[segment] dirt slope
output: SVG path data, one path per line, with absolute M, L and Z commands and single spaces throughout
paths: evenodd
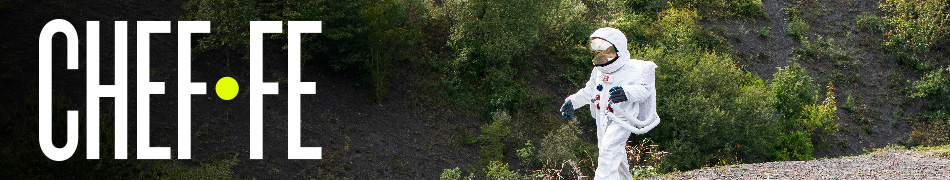
M 823 39 L 834 39 L 832 44 L 841 48 L 848 56 L 853 66 L 839 66 L 827 58 L 814 60 L 799 60 L 799 64 L 806 68 L 817 84 L 822 87 L 820 94 L 824 95 L 824 87 L 833 82 L 838 108 L 837 115 L 841 118 L 837 121 L 840 130 L 836 135 L 823 139 L 812 137 L 821 143 L 816 143 L 814 156 L 818 158 L 860 154 L 867 149 L 880 148 L 907 140 L 911 127 L 905 120 L 910 115 L 922 112 L 920 101 L 907 99 L 902 89 L 919 76 L 907 72 L 899 63 L 887 57 L 882 46 L 884 36 L 882 31 L 872 31 L 864 30 L 856 26 L 856 19 L 865 14 L 874 15 L 878 13 L 878 1 L 847 0 L 843 1 L 829 0 L 801 1 L 775 0 L 763 0 L 762 4 L 769 17 L 754 19 L 703 19 L 700 24 L 727 39 L 739 57 L 738 62 L 742 68 L 756 74 L 764 80 L 771 80 L 776 68 L 788 66 L 796 48 L 803 48 L 801 43 L 788 34 L 789 15 L 785 11 L 794 8 L 802 11 L 802 17 L 810 27 L 806 34 L 809 41 L 816 42 L 819 37 Z M 849 95 L 853 100 L 853 111 L 844 110 Z M 757 35 L 764 28 L 770 28 L 770 33 L 764 38 Z

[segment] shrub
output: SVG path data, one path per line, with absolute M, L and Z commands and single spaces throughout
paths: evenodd
M 911 142 L 915 143 L 915 145 L 930 146 L 935 146 L 946 145 L 950 144 L 950 120 L 944 121 L 921 122 L 915 125 L 912 130 L 910 134 Z
M 669 4 L 665 1 L 661 0 L 624 0 L 624 4 L 631 12 L 639 14 L 646 14 L 648 18 L 656 18 L 655 14 L 656 14 L 668 8 Z
M 950 78 L 947 71 L 950 71 L 950 66 L 946 69 L 938 69 L 927 74 L 919 80 L 912 83 L 911 92 L 909 95 L 910 98 L 921 98 L 929 101 L 926 106 L 929 110 L 933 111 L 924 114 L 924 119 L 931 120 L 941 120 L 950 117 L 950 115 L 947 115 L 950 110 Z
M 792 36 L 794 39 L 799 40 L 804 40 L 807 34 L 807 32 L 810 26 L 803 19 L 799 17 L 792 17 L 790 21 L 789 20 L 788 31 L 788 35 Z
M 866 31 L 876 32 L 881 30 L 882 26 L 882 24 L 881 20 L 878 16 L 871 14 L 865 13 L 862 15 L 857 17 L 856 20 L 855 25 L 859 28 Z
M 803 67 L 794 62 L 785 68 L 779 68 L 773 76 L 773 81 L 771 87 L 776 99 L 774 107 L 779 113 L 782 122 L 780 142 L 772 154 L 773 160 L 812 160 L 812 135 L 826 136 L 833 135 L 838 129 L 836 112 L 837 108 L 833 91 L 833 87 L 829 85 L 824 101 L 819 103 L 818 88 Z
M 740 144 L 747 147 L 737 152 L 739 160 L 748 162 L 766 155 L 765 149 L 771 146 L 776 136 L 773 123 L 770 119 L 773 109 L 769 107 L 771 100 L 764 83 L 752 75 L 744 73 L 733 65 L 732 59 L 721 55 L 687 48 L 675 50 L 646 48 L 635 54 L 637 58 L 654 60 L 659 66 L 657 77 L 658 88 L 657 95 L 664 98 L 658 98 L 658 112 L 663 121 L 653 132 L 664 132 L 645 135 L 665 144 L 663 150 L 671 153 L 658 167 L 664 172 L 693 169 L 719 162 L 715 154 L 717 150 Z
M 249 39 L 249 21 L 261 20 L 258 16 L 260 12 L 255 2 L 250 0 L 191 0 L 184 3 L 183 8 L 189 12 L 179 18 L 183 20 L 202 21 L 210 21 L 212 24 L 211 29 L 211 33 L 199 39 L 195 49 L 200 52 L 222 47 L 229 49 L 239 49 L 248 47 Z
M 848 112 L 853 112 L 857 109 L 855 99 L 853 96 L 849 94 L 846 99 L 846 100 L 845 104 L 844 104 L 840 107 Z
M 732 3 L 733 6 L 737 15 L 743 17 L 755 18 L 760 17 L 768 18 L 768 14 L 767 14 L 762 6 L 761 0 L 733 0 Z
M 934 59 L 928 59 L 915 56 L 908 54 L 902 51 L 893 51 L 887 56 L 895 61 L 906 67 L 910 68 L 911 72 L 918 74 L 923 74 L 926 72 L 932 71 L 935 67 L 936 63 Z
M 724 0 L 718 1 L 696 0 L 668 0 L 672 7 L 692 9 L 696 9 L 701 14 L 706 17 L 714 17 L 725 18 L 738 17 L 751 19 L 760 18 L 767 18 L 768 15 L 762 6 L 761 0 Z
M 827 136 L 832 135 L 838 131 L 838 125 L 835 121 L 839 119 L 835 113 L 838 110 L 833 91 L 833 87 L 829 85 L 824 101 L 819 104 L 819 103 L 807 105 L 804 110 L 805 118 L 798 123 L 808 132 L 818 133 L 818 135 Z M 815 99 L 817 99 L 816 95 Z
M 888 28 L 884 34 L 889 38 L 883 43 L 887 46 L 906 48 L 917 53 L 923 53 L 934 45 L 947 42 L 948 33 L 950 33 L 950 17 L 946 16 L 950 11 L 950 5 L 947 1 L 937 0 L 893 0 L 889 1 L 881 1 L 879 6 L 884 15 L 881 19 Z
M 483 169 L 487 179 L 496 180 L 519 180 L 523 178 L 516 172 L 512 171 L 508 169 L 508 164 L 498 161 L 491 161 L 488 166 Z
M 771 28 L 769 27 L 764 27 L 758 32 L 757 36 L 760 38 L 767 38 L 770 32 Z
M 479 152 L 484 160 L 493 161 L 498 161 L 503 160 L 506 141 L 511 133 L 510 124 L 510 120 L 511 118 L 506 111 L 499 111 L 493 114 L 492 122 L 486 124 L 481 127 L 481 133 L 476 141 L 480 144 L 479 148 Z
M 721 48 L 725 44 L 707 44 L 695 38 L 702 28 L 694 24 L 698 18 L 694 10 L 676 7 L 664 11 L 655 26 L 662 34 L 658 35 L 660 44 L 633 48 L 631 56 L 636 59 L 651 60 L 659 66 L 657 70 L 657 88 L 658 113 L 663 122 L 652 131 L 661 133 L 648 133 L 644 136 L 662 144 L 661 151 L 671 152 L 657 167 L 660 172 L 669 172 L 677 170 L 687 170 L 717 164 L 723 156 L 717 156 L 717 150 L 733 147 L 740 144 L 743 148 L 737 150 L 735 156 L 741 161 L 748 162 L 767 157 L 769 148 L 773 147 L 778 135 L 771 117 L 775 110 L 771 106 L 773 100 L 766 84 L 759 78 L 738 68 L 729 52 L 720 52 L 709 50 Z
M 463 178 L 462 175 L 462 171 L 457 167 L 453 169 L 444 169 L 441 175 L 440 176 L 440 180 L 473 180 L 475 176 L 475 174 L 470 172 L 469 176 L 467 176 Z
M 522 0 L 520 1 L 470 1 L 450 2 L 449 6 L 454 6 L 458 11 L 454 18 L 456 23 L 451 29 L 448 46 L 455 50 L 459 55 L 448 62 L 447 71 L 457 72 L 450 74 L 466 80 L 474 80 L 465 82 L 465 86 L 458 84 L 451 85 L 472 89 L 463 90 L 475 93 L 487 93 L 488 110 L 505 109 L 514 111 L 521 103 L 520 99 L 525 98 L 523 80 L 517 76 L 533 59 L 529 59 L 534 53 L 543 31 L 544 19 L 549 7 L 541 5 L 551 3 Z
M 540 159 L 547 161 L 545 166 L 557 166 L 549 163 L 559 163 L 568 160 L 580 160 L 577 155 L 582 152 L 575 152 L 578 148 L 579 143 L 586 143 L 578 137 L 582 132 L 577 126 L 578 122 L 575 120 L 561 126 L 558 130 L 552 131 L 543 138 L 541 142 L 541 147 L 538 153 Z M 596 154 L 596 151 L 592 152 Z
M 656 167 L 661 161 L 663 157 L 670 153 L 659 150 L 659 145 L 648 138 L 644 138 L 635 145 L 631 146 L 628 140 L 628 145 L 625 146 L 627 156 L 630 164 L 630 172 L 635 179 L 639 179 L 659 175 L 660 173 Z
M 773 151 L 772 158 L 774 160 L 780 161 L 795 160 L 801 161 L 802 160 L 810 160 L 814 159 L 812 155 L 813 149 L 812 141 L 810 137 L 812 133 L 797 131 L 787 133 L 782 133 L 780 136 L 780 142 L 775 151 Z
M 422 13 L 420 2 L 401 0 L 369 1 L 365 0 L 345 1 L 267 1 L 261 2 L 246 0 L 227 1 L 223 0 L 191 0 L 184 3 L 183 8 L 188 12 L 179 18 L 183 20 L 199 20 L 212 22 L 212 33 L 202 36 L 196 46 L 196 51 L 206 51 L 214 49 L 224 50 L 226 57 L 233 51 L 247 48 L 249 41 L 249 21 L 266 20 L 276 21 L 319 20 L 325 25 L 335 25 L 331 28 L 324 28 L 319 35 L 302 35 L 303 48 L 301 55 L 303 62 L 332 67 L 334 70 L 361 78 L 371 87 L 375 100 L 380 101 L 386 96 L 389 85 L 388 79 L 392 78 L 392 70 L 398 61 L 409 59 L 409 55 L 406 51 L 413 48 L 414 41 L 420 34 L 419 29 L 421 21 L 409 17 L 425 17 Z M 269 39 L 286 39 L 286 32 L 264 35 Z
M 784 68 L 778 68 L 777 72 L 773 75 L 773 81 L 771 87 L 776 99 L 775 105 L 775 109 L 779 112 L 780 118 L 785 120 L 789 123 L 793 122 L 788 120 L 801 119 L 805 118 L 804 107 L 815 103 L 818 90 L 811 77 L 807 74 L 806 70 L 797 63 L 793 62 L 792 64 Z

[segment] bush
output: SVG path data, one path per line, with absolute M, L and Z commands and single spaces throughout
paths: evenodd
M 927 100 L 928 102 L 926 106 L 931 112 L 925 113 L 923 117 L 926 120 L 942 120 L 950 117 L 950 115 L 947 115 L 950 110 L 950 78 L 950 74 L 945 72 L 950 71 L 950 66 L 946 69 L 938 69 L 926 75 L 919 80 L 912 83 L 911 92 L 909 95 L 910 98 L 921 98 Z
M 767 38 L 770 32 L 771 28 L 769 27 L 764 27 L 758 32 L 757 36 L 760 38 Z
M 548 161 L 544 166 L 556 166 L 555 164 L 558 163 L 568 160 L 580 160 L 577 155 L 584 152 L 577 152 L 579 143 L 586 143 L 578 137 L 584 132 L 577 128 L 577 120 L 572 120 L 572 121 L 562 126 L 557 130 L 551 132 L 542 139 L 541 144 L 541 148 L 538 155 L 541 160 Z M 597 150 L 590 153 L 596 154 Z
M 945 121 L 921 122 L 914 126 L 910 134 L 911 142 L 915 145 L 930 146 L 937 146 L 946 145 L 950 144 L 950 119 Z
M 804 107 L 816 103 L 816 98 L 818 91 L 817 87 L 814 83 L 812 78 L 808 75 L 804 68 L 794 62 L 785 68 L 778 68 L 777 72 L 773 75 L 773 81 L 771 87 L 776 99 L 775 105 L 775 109 L 779 112 L 780 118 L 786 121 L 786 123 L 794 123 L 790 120 L 805 118 Z M 791 124 L 787 126 L 793 126 Z
M 453 169 L 444 169 L 441 175 L 440 176 L 440 180 L 473 180 L 475 175 L 474 173 L 470 173 L 469 176 L 462 178 L 462 174 L 461 170 L 457 167 Z
M 258 7 L 254 1 L 248 0 L 192 0 L 184 3 L 183 9 L 189 12 L 179 18 L 183 20 L 200 21 L 210 21 L 212 24 L 210 33 L 199 39 L 195 49 L 200 52 L 206 51 L 222 47 L 226 49 L 242 49 L 249 46 L 249 25 L 250 21 L 260 20 Z
M 625 148 L 627 157 L 629 159 L 631 175 L 636 179 L 640 179 L 660 175 L 659 171 L 656 167 L 661 161 L 664 156 L 669 155 L 669 153 L 664 151 L 659 151 L 659 145 L 648 138 L 644 138 L 636 144 L 631 146 L 629 141 Z
M 772 155 L 772 159 L 779 161 L 795 160 L 799 161 L 806 160 L 810 160 L 814 159 L 812 155 L 813 149 L 812 141 L 810 137 L 812 133 L 797 131 L 787 133 L 782 133 L 780 136 L 780 141 L 781 141 Z
M 449 2 L 448 6 L 454 6 L 459 11 L 454 18 L 456 24 L 451 27 L 451 33 L 448 45 L 458 53 L 456 57 L 445 64 L 450 75 L 466 80 L 474 80 L 449 85 L 456 87 L 464 93 L 477 93 L 469 95 L 484 97 L 481 93 L 487 93 L 488 110 L 504 109 L 514 111 L 521 103 L 520 99 L 525 97 L 523 80 L 516 76 L 534 59 L 530 59 L 540 39 L 545 16 L 548 11 L 547 7 L 541 5 L 550 3 L 522 0 L 520 1 L 469 1 Z
M 732 0 L 732 4 L 735 10 L 737 16 L 754 18 L 761 17 L 768 18 L 768 14 L 767 14 L 762 6 L 761 0 Z
M 657 167 L 660 172 L 669 172 L 677 170 L 688 170 L 718 164 L 724 156 L 718 155 L 717 151 L 739 145 L 745 148 L 737 149 L 733 159 L 749 162 L 766 157 L 778 136 L 772 116 L 774 110 L 771 106 L 773 100 L 766 84 L 759 78 L 738 68 L 735 64 L 731 52 L 718 52 L 710 49 L 730 48 L 725 44 L 708 43 L 704 40 L 698 39 L 696 34 L 703 31 L 695 22 L 699 18 L 694 10 L 683 8 L 671 8 L 663 12 L 655 24 L 655 29 L 659 30 L 658 44 L 633 48 L 631 56 L 636 59 L 653 61 L 659 66 L 657 70 L 657 87 L 664 87 L 657 89 L 658 112 L 663 122 L 652 131 L 661 133 L 649 133 L 644 136 L 663 144 L 662 151 L 671 152 Z M 620 29 L 625 32 L 631 32 L 626 29 Z
M 862 15 L 857 17 L 856 20 L 855 25 L 862 30 L 874 32 L 880 31 L 882 27 L 882 23 L 880 18 L 878 16 L 871 14 L 865 13 Z
M 794 62 L 785 68 L 779 68 L 773 76 L 773 81 L 771 87 L 776 99 L 774 107 L 779 112 L 781 123 L 781 129 L 780 142 L 772 154 L 773 160 L 812 160 L 812 135 L 825 136 L 833 135 L 838 129 L 836 112 L 837 108 L 833 91 L 833 87 L 829 85 L 824 101 L 819 103 L 818 88 L 803 67 Z
M 663 0 L 624 0 L 624 6 L 628 8 L 632 13 L 649 15 L 646 17 L 653 18 L 657 18 L 655 15 L 663 10 L 667 9 L 669 5 L 668 5 L 667 1 Z
M 761 0 L 721 0 L 717 1 L 697 0 L 667 0 L 673 7 L 691 9 L 695 9 L 705 17 L 714 17 L 725 18 L 738 17 L 751 19 L 760 18 L 767 18 L 768 15 L 762 6 Z
M 938 121 L 923 122 L 919 122 L 914 125 L 912 130 L 910 134 L 910 141 L 913 145 L 928 146 L 943 146 L 950 145 L 950 120 L 936 120 Z
M 881 1 L 879 6 L 884 15 L 881 19 L 888 28 L 885 33 L 888 38 L 885 42 L 885 46 L 904 48 L 917 53 L 923 53 L 936 44 L 941 44 L 946 43 L 950 30 L 950 17 L 946 16 L 950 11 L 950 5 L 947 1 L 939 0 L 896 0 L 894 1 Z
M 799 40 L 804 40 L 807 35 L 807 32 L 810 26 L 803 19 L 799 17 L 792 17 L 790 21 L 789 20 L 788 31 L 788 35 L 792 36 L 794 39 Z
M 498 161 L 503 160 L 506 141 L 511 133 L 510 124 L 510 120 L 511 118 L 506 111 L 500 111 L 493 114 L 492 122 L 484 125 L 481 128 L 481 133 L 477 139 L 478 143 L 480 144 L 479 148 L 479 152 L 484 160 L 491 161 Z
M 522 179 L 521 175 L 508 169 L 507 163 L 503 163 L 499 161 L 491 161 L 488 166 L 483 169 L 486 175 L 486 179 L 497 180 L 518 180 Z
M 931 59 L 927 59 L 911 55 L 906 53 L 902 51 L 893 51 L 887 56 L 895 61 L 906 67 L 910 68 L 911 72 L 917 74 L 923 74 L 927 72 L 931 71 L 935 69 L 936 64 L 935 60 Z

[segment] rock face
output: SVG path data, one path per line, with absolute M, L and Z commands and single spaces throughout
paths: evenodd
M 682 173 L 673 174 L 663 177 L 653 177 L 649 179 L 950 179 L 950 159 L 938 156 L 931 152 L 926 152 L 910 150 L 882 150 L 862 155 L 829 159 L 824 159 L 808 161 L 791 161 L 748 164 L 735 165 L 701 169 Z

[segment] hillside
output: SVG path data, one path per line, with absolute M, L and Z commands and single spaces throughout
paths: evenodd
M 833 84 L 840 110 L 836 113 L 839 118 L 836 122 L 841 130 L 833 136 L 821 138 L 826 144 L 816 144 L 815 157 L 833 157 L 861 153 L 864 149 L 879 148 L 893 144 L 900 144 L 908 141 L 912 125 L 907 120 L 910 116 L 924 111 L 921 101 L 908 98 L 905 87 L 910 86 L 912 80 L 919 78 L 917 74 L 908 71 L 913 71 L 887 54 L 883 43 L 886 37 L 879 24 L 871 27 L 859 24 L 871 17 L 882 15 L 878 1 L 763 1 L 763 7 L 769 15 L 767 19 L 746 20 L 742 19 L 718 19 L 701 22 L 704 26 L 728 39 L 731 46 L 740 58 L 738 62 L 743 68 L 752 72 L 765 79 L 771 79 L 777 68 L 789 65 L 793 59 L 806 68 L 810 75 L 821 86 Z M 790 22 L 798 16 L 809 26 L 803 35 L 807 44 L 799 41 L 797 35 L 790 35 Z M 829 43 L 815 49 L 809 49 L 804 46 L 822 43 Z M 766 29 L 769 31 L 764 36 L 759 33 Z M 796 10 L 800 15 L 793 15 Z

